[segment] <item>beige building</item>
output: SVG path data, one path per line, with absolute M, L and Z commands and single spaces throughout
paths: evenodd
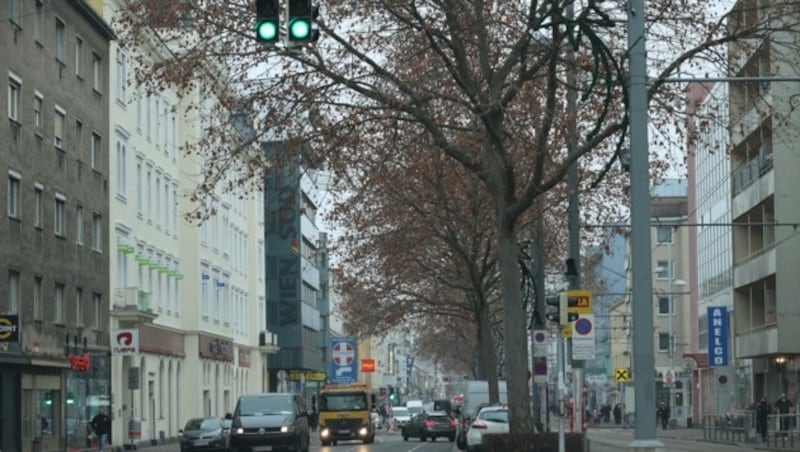
M 735 357 L 753 359 L 753 401 L 765 395 L 772 402 L 783 392 L 796 404 L 800 401 L 798 372 L 800 368 L 800 329 L 797 325 L 800 308 L 796 298 L 800 290 L 800 280 L 795 273 L 800 264 L 800 199 L 798 195 L 800 164 L 797 151 L 799 115 L 794 104 L 797 92 L 797 82 L 750 82 L 730 85 L 730 123 L 732 200 L 731 204 L 733 261 Z M 795 38 L 778 34 L 757 47 L 751 41 L 730 45 L 730 75 L 738 77 L 776 77 L 797 76 Z M 743 9 L 742 20 L 751 23 L 764 20 L 770 9 L 752 7 L 753 1 L 739 1 L 736 7 Z M 794 16 L 779 15 L 781 21 L 798 20 L 796 11 Z

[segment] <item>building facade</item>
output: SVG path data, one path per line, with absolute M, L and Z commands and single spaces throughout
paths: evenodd
M 795 403 L 800 402 L 799 380 L 800 362 L 800 332 L 795 321 L 800 312 L 800 307 L 795 300 L 800 287 L 800 281 L 792 271 L 800 265 L 800 242 L 796 225 L 800 219 L 800 199 L 796 196 L 800 163 L 796 151 L 798 114 L 793 103 L 796 92 L 796 83 L 771 83 L 767 81 L 731 84 L 729 91 L 730 164 L 733 280 L 733 297 L 736 358 L 752 358 L 753 374 L 753 401 L 765 396 L 772 402 L 783 392 Z M 784 44 L 793 38 L 784 32 L 775 32 L 775 36 L 755 46 L 748 42 L 731 43 L 729 49 L 729 75 L 739 77 L 776 77 L 796 75 L 796 47 Z M 734 8 L 741 14 L 735 16 L 749 24 L 765 20 L 784 21 L 798 21 L 797 13 L 768 19 L 772 9 L 766 1 L 763 8 L 753 8 L 751 1 L 739 1 Z
M 0 279 L 0 447 L 4 451 L 63 450 L 76 446 L 86 447 L 85 419 L 108 404 L 111 396 L 108 355 L 109 246 L 109 161 L 103 147 L 112 136 L 108 118 L 108 84 L 109 42 L 114 36 L 107 24 L 81 1 L 31 2 L 5 1 L 3 14 L 9 18 L 0 25 L 0 70 L 7 86 L 0 94 L 7 118 L 0 127 L 0 170 L 5 178 L 0 187 L 0 205 L 7 221 L 0 222 L 0 267 L 5 274 Z

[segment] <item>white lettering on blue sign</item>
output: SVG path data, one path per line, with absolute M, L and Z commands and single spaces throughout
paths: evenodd
M 728 366 L 728 318 L 727 307 L 709 307 L 707 311 L 708 323 L 708 334 L 709 342 L 708 346 L 710 362 L 712 366 Z

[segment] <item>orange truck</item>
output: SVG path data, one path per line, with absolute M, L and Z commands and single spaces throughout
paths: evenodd
M 318 396 L 319 428 L 320 439 L 323 446 L 335 445 L 338 440 L 361 440 L 366 444 L 374 442 L 375 430 L 370 414 L 372 408 L 375 404 L 375 395 L 371 394 L 366 384 L 360 383 L 341 385 L 325 385 Z

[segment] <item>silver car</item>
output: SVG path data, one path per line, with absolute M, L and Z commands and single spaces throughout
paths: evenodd
M 411 416 L 407 408 L 402 406 L 392 407 L 392 417 L 395 428 L 399 429 L 406 425 L 410 420 Z
M 467 452 L 474 452 L 478 450 L 480 446 L 483 434 L 490 433 L 509 433 L 509 423 L 508 410 L 507 406 L 501 405 L 493 405 L 481 408 L 474 419 L 472 420 L 466 435 L 466 448 Z

